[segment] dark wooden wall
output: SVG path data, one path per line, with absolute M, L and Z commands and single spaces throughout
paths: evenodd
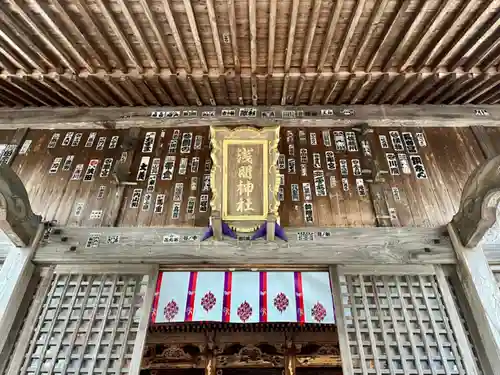
M 200 194 L 208 194 L 201 192 L 206 161 L 210 159 L 208 127 L 181 128 L 176 153 L 169 153 L 169 144 L 176 129 L 170 128 L 164 131 L 141 129 L 138 142 L 131 163 L 129 180 L 135 183 L 142 156 L 150 156 L 149 168 L 144 181 L 137 181 L 137 186 L 127 186 L 123 192 L 114 184 L 110 173 L 108 177 L 99 177 L 104 159 L 113 158 L 113 164 L 119 161 L 122 153 L 120 146 L 129 130 L 92 130 L 98 132 L 92 147 L 84 147 L 91 130 L 73 130 L 72 133 L 83 133 L 79 146 L 61 146 L 67 131 L 29 130 L 23 139 L 32 141 L 29 151 L 14 158 L 12 165 L 25 184 L 35 212 L 39 213 L 47 220 L 57 220 L 60 225 L 85 226 L 208 226 L 210 207 L 204 212 L 200 212 Z M 406 152 L 394 152 L 389 131 L 411 132 L 417 146 L 417 154 L 422 158 L 428 178 L 418 180 L 410 163 L 410 174 L 404 174 L 400 163 L 398 175 L 385 174 L 385 182 L 375 185 L 370 194 L 370 184 L 365 181 L 366 195 L 361 197 L 356 188 L 355 178 L 362 178 L 353 174 L 352 159 L 360 159 L 362 168 L 367 168 L 360 144 L 357 152 L 336 151 L 333 131 L 352 131 L 348 128 L 310 128 L 300 129 L 283 127 L 281 132 L 280 153 L 284 154 L 286 163 L 290 157 L 296 159 L 296 173 L 290 173 L 285 169 L 280 171 L 285 178 L 284 195 L 280 210 L 281 223 L 285 226 L 301 227 L 306 225 L 323 226 L 369 226 L 382 225 L 403 226 L 438 226 L 448 223 L 458 208 L 461 192 L 469 175 L 485 158 L 471 128 L 375 128 L 371 138 L 372 155 L 382 169 L 388 170 L 386 153 L 411 155 Z M 313 174 L 313 153 L 319 153 L 326 186 L 326 196 L 316 196 Z M 153 158 L 160 158 L 160 165 L 150 205 L 142 210 Z M 310 183 L 312 191 L 313 223 L 306 224 L 304 218 L 304 204 L 303 183 Z M 184 183 L 179 218 L 172 218 L 173 197 L 177 183 Z M 161 180 L 164 160 L 168 155 L 175 156 L 175 171 L 172 180 Z M 144 137 L 148 131 L 157 132 L 152 153 L 142 153 Z M 99 159 L 99 165 L 92 181 L 82 181 L 90 159 Z M 490 128 L 485 131 L 498 154 L 500 150 L 500 129 Z M 182 133 L 193 133 L 190 153 L 180 154 Z M 341 159 L 347 160 L 349 191 L 344 191 L 339 163 Z M 307 176 L 301 176 L 300 148 L 308 149 Z M 328 170 L 325 158 L 325 151 L 334 151 L 336 170 Z M 166 195 L 162 213 L 154 213 L 155 200 L 158 194 Z M 142 189 L 139 207 L 130 208 L 134 189 Z M 288 130 L 294 134 L 295 157 L 289 156 Z M 1 131 L 0 142 L 8 144 L 14 135 L 14 131 Z M 189 158 L 186 175 L 179 175 L 179 164 L 182 157 Z M 48 174 L 55 157 L 63 157 L 57 173 Z M 84 164 L 81 178 L 77 180 L 70 179 L 77 164 Z M 62 166 L 67 155 L 75 155 L 70 170 L 63 171 Z M 292 201 L 291 184 L 299 184 L 299 201 Z M 61 133 L 55 148 L 47 148 L 53 133 Z M 194 214 L 187 214 L 189 197 L 196 197 Z M 419 147 L 415 133 L 424 133 L 427 146 Z M 322 134 L 323 130 L 329 130 L 332 146 L 325 146 Z M 193 150 L 196 135 L 204 137 L 201 149 Z M 380 134 L 386 136 L 390 148 L 382 148 L 379 139 Z M 109 145 L 112 136 L 119 136 L 118 146 L 110 150 Z M 103 150 L 95 150 L 100 137 L 107 137 Z M 196 172 L 191 170 L 193 157 L 199 157 L 199 166 Z M 310 133 L 316 133 L 317 145 L 311 145 Z M 305 131 L 306 142 L 302 143 L 299 136 L 299 130 Z M 195 191 L 191 189 L 192 176 L 198 179 Z M 330 186 L 330 176 L 335 176 L 336 186 Z M 78 217 L 75 213 L 79 204 L 84 204 Z M 97 196 L 103 185 L 105 190 L 101 198 Z M 102 211 L 100 218 L 96 212 L 91 219 L 92 211 Z

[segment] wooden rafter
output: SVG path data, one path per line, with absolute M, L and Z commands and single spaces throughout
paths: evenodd
M 464 104 L 468 104 L 473 102 L 480 97 L 485 94 L 500 83 L 500 75 L 497 74 L 492 77 L 488 80 L 483 83 L 483 87 L 479 87 L 478 90 L 465 101 Z
M 389 73 L 385 73 L 381 75 L 380 76 L 368 94 L 367 99 L 366 97 L 365 102 L 368 104 L 372 104 L 378 97 L 382 92 L 382 90 L 387 84 L 390 77 Z
M 61 90 L 53 81 L 52 79 L 42 76 L 37 77 L 39 85 L 44 86 L 44 89 L 55 94 L 55 96 L 61 98 L 67 103 L 73 106 L 79 106 L 78 102 L 74 100 L 74 94 L 70 92 L 65 92 L 65 90 Z M 57 100 L 59 105 L 60 101 L 61 100 Z
M 77 79 L 73 76 L 60 76 L 54 73 L 52 80 L 59 86 L 66 91 L 75 97 L 82 103 L 90 107 L 91 107 L 95 104 L 84 95 L 78 87 L 75 87 L 74 82 Z
M 485 92 L 482 96 L 477 98 L 478 105 L 479 104 L 490 103 L 491 100 L 497 96 L 500 91 L 497 90 L 500 89 L 500 83 L 497 85 L 492 87 L 492 89 L 490 89 L 490 91 Z
M 183 0 L 184 5 L 194 42 L 201 64 L 203 72 L 206 73 L 208 72 L 208 67 L 199 33 L 193 8 L 190 0 Z
M 2 40 L 12 49 L 33 68 L 45 73 L 46 71 L 36 60 L 36 59 L 32 57 L 31 53 L 22 49 L 19 45 L 20 41 L 13 38 L 13 37 L 5 27 L 0 28 L 0 39 Z
M 489 53 L 493 51 L 500 46 L 500 37 L 498 34 L 500 30 L 500 26 L 493 34 L 489 36 L 467 60 L 463 66 L 466 71 L 471 69 L 476 66 L 482 63 Z M 499 20 L 499 27 L 500 25 L 500 18 Z M 457 63 L 453 65 L 458 65 L 458 61 Z M 492 60 L 495 61 L 495 59 Z
M 139 79 L 134 81 L 135 85 L 139 88 L 146 97 L 149 103 L 158 106 L 162 104 L 162 100 L 160 96 L 154 88 L 149 82 L 149 79 Z
M 324 105 L 328 104 L 330 101 L 336 89 L 340 83 L 339 77 L 335 74 L 331 79 L 329 83 L 328 88 L 326 89 L 321 102 Z
M 406 78 L 405 76 L 397 75 L 398 76 L 394 76 L 394 77 L 385 90 L 385 92 L 382 96 L 378 101 L 379 104 L 384 104 L 387 102 L 389 102 L 392 97 L 401 89 L 405 82 Z
M 86 56 L 83 56 L 74 44 L 67 35 L 68 33 L 63 32 L 55 22 L 52 15 L 48 14 L 48 7 L 40 4 L 36 1 L 32 4 L 36 5 L 38 13 L 46 24 L 55 35 L 57 35 L 58 40 L 64 45 L 65 49 L 69 52 L 72 57 L 80 66 L 85 68 L 88 72 L 94 73 L 95 71 L 94 67 L 91 64 Z M 61 16 L 64 18 L 64 15 Z
M 6 0 L 13 10 L 23 21 L 31 30 L 61 61 L 71 72 L 75 73 L 79 70 L 69 58 L 57 47 L 55 43 L 50 36 L 46 35 L 39 27 L 23 9 L 17 2 L 17 0 Z
M 29 97 L 34 99 L 34 100 L 42 103 L 45 105 L 52 106 L 55 101 L 45 92 L 32 85 L 32 84 L 27 76 L 19 76 L 18 79 L 10 78 L 6 80 L 7 82 L 18 90 L 25 94 Z M 26 87 L 23 86 L 28 86 L 28 90 Z M 17 81 L 21 81 L 18 83 Z M 35 93 L 34 95 L 33 90 Z
M 306 34 L 305 41 L 302 53 L 301 72 L 305 72 L 308 66 L 309 58 L 310 53 L 319 16 L 320 14 L 322 2 L 321 0 L 314 0 L 312 9 L 309 17 L 307 33 Z
M 47 85 L 43 85 L 42 82 L 45 78 L 39 75 L 31 77 L 23 77 L 23 83 L 27 86 L 29 86 L 31 90 L 36 92 L 40 95 L 53 102 L 58 106 L 62 106 L 63 104 L 60 99 L 59 95 L 54 95 L 54 91 L 49 87 Z
M 188 75 L 186 78 L 186 82 L 193 95 L 195 96 L 196 105 L 200 106 L 204 105 L 203 104 L 199 95 L 192 77 Z
M 356 3 L 356 7 L 351 17 L 349 22 L 345 33 L 343 37 L 341 47 L 339 52 L 335 58 L 333 66 L 333 70 L 338 73 L 344 60 L 344 58 L 360 18 L 363 11 L 366 0 L 358 0 Z
M 495 0 L 488 0 L 479 7 L 470 17 L 466 24 L 462 26 L 459 32 L 453 39 L 451 44 L 446 46 L 440 53 L 430 60 L 430 66 L 436 69 L 440 66 L 445 66 L 448 62 L 448 61 L 452 56 L 456 56 L 458 50 L 468 43 L 463 41 L 470 41 L 471 36 L 476 33 L 478 27 L 485 22 L 491 11 L 490 7 L 494 7 L 496 3 Z
M 127 93 L 128 96 L 134 104 L 139 103 L 139 105 L 143 106 L 147 106 L 147 104 L 144 98 L 140 93 L 138 89 L 135 84 L 135 80 L 134 80 L 129 77 L 120 77 L 120 78 L 117 82 L 117 86 L 120 86 L 123 90 L 123 91 Z
M 177 49 L 184 63 L 184 67 L 188 73 L 191 73 L 191 64 L 188 56 L 183 44 L 182 39 L 174 18 L 170 4 L 169 0 L 162 0 L 164 10 L 170 30 L 175 41 Z
M 318 89 L 319 91 L 319 84 L 322 78 L 320 74 L 318 74 L 315 78 L 314 80 L 313 87 L 310 94 L 308 102 L 309 105 L 311 105 L 316 102 L 315 101 L 317 94 Z
M 285 76 L 283 83 L 282 91 L 281 104 L 286 106 L 288 95 L 288 86 L 290 78 L 287 75 L 290 70 L 293 51 L 293 47 L 295 39 L 295 34 L 296 30 L 299 7 L 300 0 L 292 0 L 291 11 L 289 29 L 287 43 L 287 47 L 286 51 L 284 68 Z
M 249 24 L 250 61 L 251 71 L 251 85 L 252 101 L 252 105 L 256 106 L 258 99 L 258 93 L 256 73 L 257 73 L 257 56 L 258 52 L 257 47 L 257 32 L 256 9 L 256 0 L 248 0 Z
M 318 73 L 321 73 L 325 64 L 331 44 L 333 40 L 337 25 L 339 21 L 340 15 L 342 9 L 344 4 L 344 0 L 336 0 L 334 9 L 331 12 L 328 26 L 326 35 L 321 46 L 320 55 L 318 60 L 317 69 Z
M 408 48 L 407 44 L 415 30 L 420 26 L 423 19 L 429 7 L 433 0 L 421 0 L 417 8 L 417 12 L 416 16 L 410 17 L 409 25 L 405 25 L 403 28 L 403 34 L 398 37 L 398 43 L 394 43 L 389 54 L 385 58 L 382 64 L 382 71 L 388 71 L 391 67 L 391 63 L 394 57 L 402 50 L 406 47 Z M 406 57 L 403 61 L 403 67 L 408 60 Z M 402 66 L 398 69 L 403 72 Z
M 405 56 L 400 63 L 401 64 L 400 71 L 405 71 L 413 63 L 415 58 L 418 57 L 423 47 L 429 44 L 430 37 L 436 30 L 438 28 L 442 26 L 444 20 L 449 13 L 450 9 L 450 0 L 442 1 L 430 20 L 426 21 L 426 25 L 422 31 L 422 33 L 415 38 L 415 43 L 409 47 Z M 415 19 L 412 25 L 416 27 L 421 24 L 427 8 L 432 2 L 425 2 L 425 3 L 423 8 Z M 411 26 L 407 35 L 412 33 Z
M 106 57 L 96 48 L 92 45 L 89 39 L 84 35 L 80 29 L 75 23 L 66 10 L 61 4 L 59 0 L 52 0 L 51 4 L 59 15 L 62 21 L 71 32 L 71 34 L 77 37 L 79 42 L 86 51 L 88 56 L 91 56 L 96 59 L 101 66 L 109 72 L 111 70 Z M 38 6 L 46 8 L 47 6 L 40 2 Z M 93 69 L 90 69 L 89 72 L 93 72 Z
M 119 25 L 113 14 L 107 1 L 99 0 L 95 0 L 107 22 L 107 23 L 111 28 L 118 39 L 125 53 L 134 65 L 135 69 L 140 72 L 144 71 L 141 62 L 132 48 L 131 44 L 127 38 L 124 34 L 122 29 Z
M 118 101 L 116 101 L 114 97 L 109 92 L 104 89 L 100 83 L 102 83 L 104 78 L 102 76 L 101 78 L 95 77 L 89 77 L 84 81 L 103 98 L 109 103 L 111 103 L 116 106 L 120 105 Z
M 458 91 L 463 89 L 463 87 L 475 79 L 475 75 L 471 73 L 466 73 L 456 80 L 453 83 L 450 87 L 444 94 L 440 96 L 435 100 L 435 104 L 441 104 L 448 100 L 448 99 L 453 97 Z
M 354 72 L 361 56 L 361 52 L 365 50 L 367 44 L 375 28 L 380 22 L 383 14 L 390 0 L 378 0 L 374 7 L 374 8 L 367 23 L 367 26 L 364 30 L 361 39 L 357 44 L 354 54 L 349 66 L 350 71 Z
M 33 97 L 31 93 L 27 93 L 21 86 L 21 88 L 15 83 L 10 79 L 5 81 L 6 82 L 15 88 L 22 92 L 28 96 L 28 98 L 32 98 L 34 100 L 28 99 L 25 97 L 21 96 L 10 88 L 5 86 L 1 84 L 1 80 L 0 83 L 0 89 L 7 93 L 7 95 L 11 98 L 16 98 L 18 102 L 30 106 L 36 106 L 38 101 L 39 102 L 43 102 L 41 103 L 46 104 L 38 98 L 37 97 Z
M 180 89 L 177 75 L 173 74 L 171 74 L 169 78 L 169 83 L 171 86 L 173 90 L 181 100 L 180 104 L 188 107 L 189 103 L 185 95 L 183 90 Z
M 209 18 L 210 28 L 211 26 L 212 37 L 216 54 L 219 71 L 219 75 L 223 75 L 225 70 L 224 63 L 222 50 L 221 43 L 219 35 L 219 28 L 217 22 L 217 17 L 214 4 L 214 0 L 206 0 L 207 10 Z
M 448 104 L 457 104 L 463 99 L 480 87 L 487 81 L 490 76 L 490 74 L 481 74 L 476 77 L 476 81 L 471 81 L 470 87 L 469 85 L 460 90 L 460 92 L 454 97 L 450 99 Z
M 4 12 L 0 9 L 0 20 L 3 22 L 2 31 L 11 38 L 17 38 L 20 42 L 18 48 L 24 52 L 20 52 L 27 55 L 32 52 L 47 66 L 53 69 L 55 69 L 56 66 L 36 44 L 29 38 L 27 30 L 25 31 L 23 27 L 20 26 L 18 22 L 10 17 Z M 45 73 L 46 69 L 44 67 L 39 69 L 40 71 Z
M 108 75 L 107 75 L 103 77 L 103 81 L 108 88 L 123 102 L 127 104 L 126 105 L 130 106 L 134 106 L 133 102 L 129 97 L 117 83 L 115 83 L 112 77 Z
M 2 88 L 0 86 L 0 103 L 4 105 L 9 106 L 11 107 L 20 105 L 20 104 L 18 101 L 13 100 L 11 96 L 2 92 Z M 21 104 L 22 105 L 22 102 Z
M 391 104 L 396 105 L 405 100 L 406 98 L 415 87 L 421 82 L 422 76 L 421 74 L 413 74 L 415 75 L 409 77 L 407 81 L 401 89 L 400 89 L 392 100 Z
M 90 84 L 89 80 L 85 80 L 78 77 L 74 77 L 75 82 L 74 86 L 76 86 L 82 91 L 85 96 L 98 105 L 104 107 L 108 105 L 107 98 L 100 93 L 100 91 L 96 90 L 93 85 Z
M 153 69 L 158 70 L 159 66 L 154 52 L 151 47 L 148 41 L 137 22 L 137 16 L 133 15 L 131 9 L 129 8 L 128 1 L 122 0 L 117 0 L 121 6 L 121 10 L 128 24 L 131 28 L 136 38 L 140 44 L 142 50 L 146 55 L 151 64 Z
M 365 67 L 366 72 L 370 72 L 371 71 L 376 60 L 380 52 L 388 41 L 389 40 L 389 36 L 394 29 L 397 25 L 397 20 L 405 13 L 411 2 L 411 0 L 404 0 L 403 2 L 396 12 L 389 21 L 386 26 L 382 33 L 382 38 L 379 40 L 377 48 L 375 48 L 371 54 Z M 390 56 L 392 56 L 393 52 L 390 52 Z
M 28 71 L 29 69 L 25 63 L 7 49 L 7 46 L 4 46 L 2 42 L 0 40 L 0 54 L 4 56 L 5 58 L 10 64 L 18 69 L 25 70 L 23 71 Z
M 210 80 L 208 76 L 206 75 L 204 76 L 203 77 L 203 84 L 206 90 L 209 97 L 210 106 L 211 105 L 216 106 L 217 104 L 216 99 L 215 101 L 215 96 L 213 92 Z
M 277 7 L 277 0 L 270 0 L 269 11 L 269 26 L 268 49 L 268 61 L 267 66 L 268 76 L 273 74 L 274 63 L 275 43 L 276 27 Z
M 123 59 L 120 53 L 116 48 L 114 44 L 110 42 L 109 38 L 102 26 L 94 17 L 86 2 L 82 0 L 74 0 L 77 7 L 78 7 L 79 13 L 85 23 L 92 28 L 95 33 L 95 36 L 102 50 L 105 50 L 107 54 L 109 54 L 116 64 L 119 69 L 126 70 L 126 64 Z
M 442 78 L 438 83 L 438 87 L 434 90 L 426 97 L 422 100 L 420 104 L 426 104 L 431 102 L 445 91 L 451 86 L 452 86 L 455 81 L 458 77 L 458 73 L 451 73 Z
M 154 76 L 150 78 L 155 82 L 157 88 L 161 95 L 161 100 L 162 104 L 174 105 L 175 104 L 171 96 L 167 91 L 164 84 L 161 79 L 157 76 Z
M 343 104 L 347 97 L 351 92 L 352 88 L 356 83 L 357 82 L 357 78 L 356 74 L 351 74 L 340 92 L 335 100 L 335 104 Z
M 435 36 L 428 44 L 415 63 L 413 68 L 419 70 L 428 65 L 438 51 L 444 51 L 444 44 L 446 40 L 446 35 L 455 35 L 455 29 L 465 22 L 465 20 L 477 7 L 477 2 L 474 0 L 468 0 L 460 5 L 457 11 L 452 14 L 447 22 L 438 25 L 439 27 L 435 32 Z M 478 7 L 484 7 L 484 2 Z M 487 3 L 495 0 L 486 0 Z
M 354 95 L 352 97 L 350 100 L 351 103 L 356 104 L 361 98 L 364 93 L 364 89 L 369 85 L 372 79 L 372 75 L 371 74 L 367 74 L 362 78 L 358 79 L 358 81 L 355 87 L 352 91 Z
M 409 104 L 413 104 L 416 103 L 434 87 L 439 81 L 439 74 L 435 73 L 430 75 L 425 79 L 423 79 L 419 86 L 416 88 L 414 93 L 410 93 L 413 94 L 407 100 Z
M 297 87 L 295 91 L 294 105 L 299 105 L 302 93 L 302 90 L 305 83 L 305 78 L 302 76 L 300 76 L 298 80 Z

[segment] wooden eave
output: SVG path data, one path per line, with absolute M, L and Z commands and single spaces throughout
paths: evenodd
M 42 106 L 72 106 L 81 107 L 171 105 L 183 106 L 252 105 L 384 104 L 435 103 L 452 104 L 494 104 L 500 102 L 500 86 L 494 84 L 499 76 L 500 50 L 497 36 L 500 23 L 500 5 L 495 0 L 431 1 L 337 1 L 334 6 L 326 0 L 293 0 L 256 2 L 252 0 L 208 1 L 194 4 L 185 0 L 164 1 L 98 0 L 59 0 L 50 2 L 15 0 L 4 0 L 0 15 L 3 25 L 0 35 L 0 106 L 11 107 Z M 389 77 L 393 91 L 388 95 L 372 96 L 373 88 L 381 89 L 384 77 Z M 426 101 L 427 96 L 454 82 L 452 93 L 445 98 L 438 96 Z M 432 83 L 432 89 L 422 94 L 423 83 Z M 473 85 L 465 77 L 474 75 Z

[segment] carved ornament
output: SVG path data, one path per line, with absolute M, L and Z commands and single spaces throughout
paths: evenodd
M 273 352 L 272 353 L 259 346 L 247 345 L 242 347 L 235 353 L 229 353 L 226 351 L 221 354 L 216 356 L 216 367 L 250 367 L 254 366 L 261 367 L 284 367 L 284 356 L 281 354 Z
M 16 173 L 8 165 L 0 165 L 0 227 L 16 246 L 21 247 L 26 247 L 30 245 L 35 236 L 41 221 L 41 217 L 33 213 L 29 200 L 27 192 L 24 185 Z
M 211 155 L 212 160 L 211 183 L 212 194 L 211 205 L 212 212 L 219 212 L 222 220 L 240 232 L 252 232 L 271 216 L 278 218 L 278 210 L 280 202 L 278 198 L 279 184 L 279 172 L 277 167 L 279 135 L 279 126 L 260 129 L 249 127 L 238 127 L 234 129 L 223 127 L 211 127 L 210 131 L 212 148 Z M 236 189 L 238 182 L 230 177 L 229 173 L 234 167 L 235 161 L 229 148 L 249 146 L 253 146 L 261 152 L 261 161 L 259 157 L 259 165 L 251 165 L 257 170 L 262 170 L 263 174 L 262 179 L 254 181 L 255 186 L 263 184 L 258 188 L 262 189 L 262 197 L 258 196 L 261 210 L 254 214 L 239 214 L 230 209 L 230 190 Z
M 496 211 L 500 201 L 500 155 L 488 160 L 476 169 L 468 179 L 463 190 L 459 210 L 453 218 L 452 222 L 464 247 L 473 248 L 481 241 L 485 234 L 496 222 Z

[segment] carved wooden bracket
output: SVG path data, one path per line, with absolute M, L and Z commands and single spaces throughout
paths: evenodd
M 1 165 L 0 168 L 0 227 L 17 247 L 25 247 L 30 245 L 36 233 L 41 222 L 41 216 L 34 214 L 31 207 L 25 186 L 15 172 L 9 166 Z
M 500 203 L 500 155 L 488 160 L 476 169 L 466 182 L 462 195 L 458 213 L 454 216 L 452 222 L 464 247 L 474 248 L 481 241 L 488 229 L 495 225 L 497 207 Z

